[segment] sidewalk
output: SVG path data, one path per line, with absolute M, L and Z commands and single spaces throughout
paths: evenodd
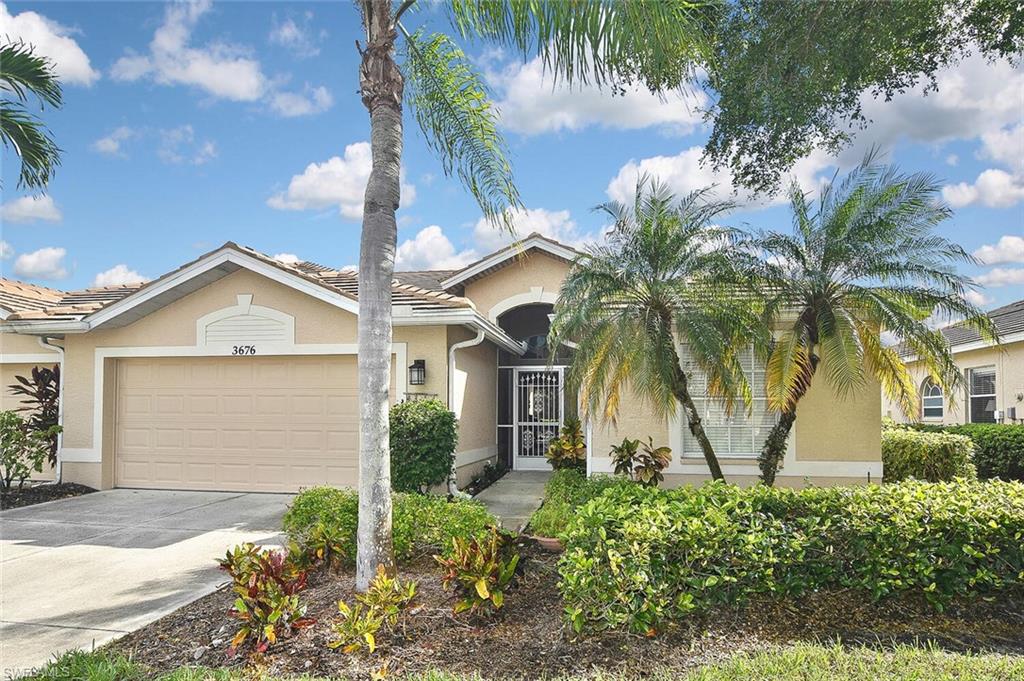
M 551 474 L 546 471 L 510 471 L 506 475 L 478 494 L 475 498 L 485 504 L 490 512 L 498 518 L 503 528 L 512 531 L 519 531 L 525 526 L 533 512 L 541 505 L 545 485 Z

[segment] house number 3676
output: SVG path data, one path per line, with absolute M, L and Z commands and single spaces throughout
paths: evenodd
M 237 345 L 232 347 L 232 355 L 256 355 L 256 346 L 252 345 Z

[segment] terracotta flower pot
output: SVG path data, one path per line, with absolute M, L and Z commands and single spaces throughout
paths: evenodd
M 562 543 L 559 539 L 552 537 L 533 536 L 532 538 L 537 542 L 540 547 L 549 552 L 558 553 L 564 550 Z

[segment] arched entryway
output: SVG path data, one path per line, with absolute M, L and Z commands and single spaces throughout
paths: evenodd
M 499 350 L 498 387 L 498 440 L 499 454 L 510 468 L 517 470 L 550 470 L 544 455 L 549 444 L 557 435 L 566 417 L 576 413 L 576 399 L 565 390 L 565 374 L 571 357 L 568 348 L 552 348 L 547 341 L 553 305 L 545 303 L 534 303 L 513 308 L 501 314 L 497 320 L 502 329 L 512 337 L 527 344 L 528 350 L 523 357 Z

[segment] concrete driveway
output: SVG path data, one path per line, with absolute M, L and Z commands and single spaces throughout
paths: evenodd
M 227 580 L 214 563 L 228 547 L 241 542 L 274 543 L 280 541 L 281 519 L 291 495 L 127 490 L 119 489 L 0 512 L 0 678 L 21 675 L 46 662 L 56 653 L 72 648 L 89 648 L 136 629 L 212 591 Z

